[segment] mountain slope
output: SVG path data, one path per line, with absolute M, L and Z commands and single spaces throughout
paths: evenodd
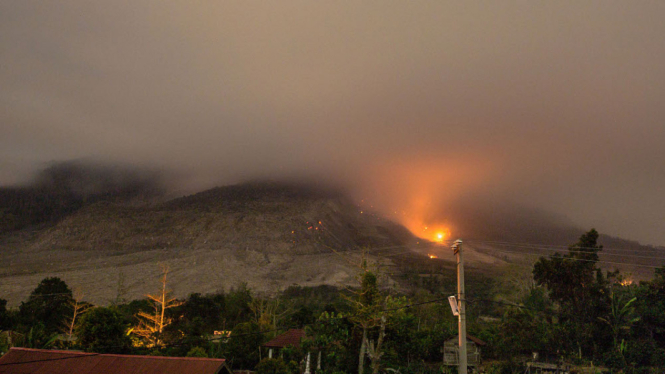
M 86 203 L 47 225 L 7 232 L 0 236 L 0 262 L 7 265 L 0 268 L 0 296 L 14 305 L 25 299 L 39 281 L 48 276 L 59 276 L 74 288 L 82 289 L 89 301 L 102 305 L 116 299 L 135 299 L 153 291 L 158 285 L 159 262 L 171 266 L 171 284 L 179 297 L 195 292 L 207 293 L 236 286 L 244 282 L 255 291 L 273 293 L 291 285 L 354 285 L 362 252 L 367 251 L 370 260 L 382 268 L 387 284 L 404 285 L 403 281 L 442 272 L 454 275 L 453 256 L 448 243 L 435 244 L 415 237 L 404 227 L 356 205 L 341 192 L 315 186 L 265 182 L 256 182 L 216 188 L 164 202 L 137 204 L 136 199 L 103 199 Z M 465 239 L 465 255 L 469 271 L 489 275 L 501 271 L 508 264 L 519 266 L 528 274 L 530 266 L 538 257 L 552 255 L 554 249 L 565 252 L 565 245 L 575 242 L 583 231 L 559 219 L 540 212 L 478 202 L 452 211 L 454 233 Z M 611 249 L 601 253 L 602 265 L 607 269 L 618 267 L 633 274 L 638 279 L 650 278 L 654 267 L 665 263 L 651 258 L 665 256 L 663 249 L 645 247 L 633 242 L 602 236 L 600 242 L 609 248 L 623 248 L 618 252 Z M 528 242 L 548 245 L 547 249 L 518 243 Z M 435 255 L 444 260 L 431 261 L 427 255 Z M 632 263 L 644 266 L 625 266 L 620 263 Z
M 138 297 L 152 290 L 148 285 L 157 281 L 158 262 L 168 262 L 173 270 L 173 280 L 178 295 L 183 296 L 190 292 L 209 292 L 247 282 L 250 287 L 259 291 L 272 292 L 293 284 L 331 284 L 340 285 L 352 283 L 358 271 L 360 247 L 401 247 L 417 241 L 406 229 L 389 221 L 361 213 L 352 202 L 339 193 L 306 186 L 297 186 L 274 183 L 253 183 L 218 188 L 163 203 L 141 207 L 108 202 L 99 202 L 82 208 L 52 226 L 38 231 L 21 241 L 5 239 L 6 247 L 0 256 L 12 266 L 0 270 L 0 276 L 5 279 L 0 291 L 12 301 L 20 300 L 45 275 L 59 275 L 74 287 L 82 287 L 93 301 L 102 302 L 112 299 L 121 273 L 131 282 L 127 297 Z M 4 285 L 8 282 L 14 284 L 10 292 Z

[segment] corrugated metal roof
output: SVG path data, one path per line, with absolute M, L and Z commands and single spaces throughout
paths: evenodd
M 289 346 L 299 346 L 302 338 L 305 337 L 305 331 L 301 329 L 291 329 L 286 332 L 276 337 L 263 346 L 270 347 L 274 347 L 281 348 Z
M 472 341 L 481 346 L 483 346 L 487 344 L 487 343 L 476 337 L 471 335 L 467 334 L 467 339 L 468 339 Z
M 467 334 L 466 338 L 471 341 L 480 346 L 485 346 L 487 343 L 476 337 L 472 335 L 468 334 Z M 459 336 L 455 336 L 455 337 L 448 340 L 446 341 L 449 342 L 456 342 L 459 340 Z
M 145 356 L 88 353 L 68 351 L 47 350 L 20 348 L 11 348 L 9 352 L 0 358 L 0 374 L 96 374 L 160 374 L 164 373 L 175 374 L 218 374 L 225 365 L 225 359 L 177 357 Z

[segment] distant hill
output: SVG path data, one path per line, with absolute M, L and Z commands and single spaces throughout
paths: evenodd
M 480 196 L 472 196 L 463 198 L 441 208 L 439 213 L 433 211 L 428 219 L 431 221 L 444 223 L 453 232 L 453 236 L 461 238 L 519 243 L 540 243 L 552 245 L 568 245 L 575 242 L 585 232 L 594 226 L 580 227 L 574 224 L 564 216 L 559 215 L 540 209 L 521 205 L 517 202 L 491 199 Z M 607 235 L 602 235 L 602 242 L 607 246 L 616 246 L 632 248 L 645 248 L 637 242 L 614 237 Z
M 39 173 L 28 186 L 0 187 L 0 234 L 36 225 L 53 223 L 85 206 L 101 201 L 145 201 L 163 195 L 164 190 L 159 181 L 157 173 L 125 167 L 94 164 L 75 161 L 53 164 Z
M 541 256 L 548 256 L 557 252 L 566 254 L 568 245 L 576 243 L 581 235 L 593 227 L 579 228 L 565 218 L 539 209 L 524 207 L 514 203 L 492 201 L 480 198 L 474 199 L 462 199 L 446 209 L 448 215 L 455 218 L 450 224 L 457 236 L 469 243 L 471 247 L 484 253 L 490 254 L 511 262 L 516 261 L 521 257 L 533 262 Z M 653 266 L 662 266 L 665 262 L 665 248 L 642 245 L 635 241 L 615 237 L 601 233 L 598 243 L 605 248 L 600 253 L 600 266 L 607 270 L 619 269 L 625 273 L 630 273 L 635 279 L 649 279 L 653 273 Z

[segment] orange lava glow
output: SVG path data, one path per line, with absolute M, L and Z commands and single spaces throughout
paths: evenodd
M 620 284 L 623 286 L 629 286 L 633 283 L 632 279 L 625 279 L 620 282 Z
M 428 255 L 430 259 L 434 259 L 438 258 L 438 256 L 430 254 L 428 254 Z
M 455 203 L 465 197 L 470 196 L 477 190 L 501 174 L 497 165 L 502 163 L 501 157 L 485 158 L 464 147 L 465 151 L 451 150 L 419 151 L 408 157 L 401 154 L 392 158 L 377 158 L 371 168 L 366 169 L 362 176 L 365 182 L 357 192 L 356 198 L 365 214 L 374 211 L 373 206 L 384 217 L 398 222 L 403 225 L 419 238 L 436 243 L 444 243 L 452 238 L 452 231 L 457 229 L 452 211 L 456 207 Z
M 449 229 L 443 225 L 428 225 L 418 224 L 418 222 L 413 223 L 407 220 L 406 219 L 405 225 L 413 234 L 420 238 L 428 240 L 434 242 L 438 243 L 442 243 L 447 240 L 451 237 L 451 233 Z

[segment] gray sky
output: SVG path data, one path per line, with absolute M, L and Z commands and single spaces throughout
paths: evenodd
M 428 205 L 451 201 L 463 194 L 476 193 L 545 208 L 565 215 L 584 228 L 594 226 L 602 232 L 654 244 L 665 244 L 665 1 L 498 1 L 492 2 L 428 1 L 106 1 L 21 1 L 0 2 L 0 184 L 19 183 L 51 162 L 73 159 L 90 159 L 174 170 L 188 187 L 202 188 L 257 177 L 303 176 L 341 181 L 359 197 L 373 200 L 385 210 L 403 209 L 421 216 Z

